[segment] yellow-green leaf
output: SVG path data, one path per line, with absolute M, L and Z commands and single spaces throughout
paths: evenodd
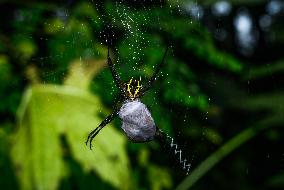
M 98 98 L 88 93 L 87 91 L 69 86 L 43 85 L 38 85 L 30 88 L 26 92 L 19 110 L 18 118 L 19 120 L 19 128 L 14 139 L 14 144 L 12 148 L 12 158 L 17 171 L 18 178 L 22 189 L 56 189 L 64 176 L 68 175 L 68 169 L 64 162 L 63 157 L 65 152 L 60 139 L 61 136 L 65 136 L 73 158 L 79 163 L 85 172 L 92 170 L 104 181 L 119 189 L 129 189 L 129 175 L 130 177 L 129 163 L 125 149 L 126 139 L 121 132 L 115 129 L 110 124 L 102 130 L 93 143 L 94 147 L 92 151 L 84 144 L 88 133 L 99 125 L 103 118 L 98 116 L 99 112 L 105 113 Z

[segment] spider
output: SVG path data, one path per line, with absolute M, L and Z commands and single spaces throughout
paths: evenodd
M 156 126 L 151 114 L 145 104 L 142 103 L 140 99 L 152 86 L 156 79 L 157 75 L 163 64 L 169 47 L 167 47 L 160 63 L 155 70 L 154 73 L 145 86 L 141 86 L 141 77 L 140 80 L 131 78 L 127 83 L 123 83 L 120 78 L 120 77 L 116 71 L 109 54 L 109 45 L 108 47 L 107 62 L 113 77 L 115 83 L 119 90 L 120 95 L 120 99 L 116 104 L 122 103 L 122 106 L 117 106 L 112 113 L 103 120 L 99 126 L 89 133 L 86 143 L 86 145 L 90 144 L 90 150 L 92 147 L 92 141 L 100 131 L 102 129 L 116 117 L 118 116 L 122 121 L 122 128 L 129 139 L 133 142 L 137 143 L 141 143 L 151 141 L 155 139 L 162 140 L 166 138 L 165 134 Z

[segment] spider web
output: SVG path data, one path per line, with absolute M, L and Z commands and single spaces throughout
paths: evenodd
M 142 77 L 146 71 L 142 67 L 138 67 L 143 64 L 143 57 L 145 57 L 145 53 L 148 49 L 149 52 L 149 43 L 151 48 L 155 49 L 160 47 L 162 42 L 157 40 L 157 42 L 151 43 L 147 37 L 147 26 L 150 22 L 154 22 L 159 26 L 157 27 L 162 33 L 161 20 L 161 15 L 156 15 L 152 9 L 162 9 L 165 4 L 161 2 L 153 7 L 145 6 L 142 2 L 140 7 L 143 7 L 145 13 L 137 16 L 138 8 L 126 6 L 122 3 L 125 1 L 117 1 L 115 4 L 116 8 L 117 20 L 114 20 L 114 24 L 120 24 L 124 28 L 126 32 L 125 41 L 121 41 L 121 46 L 125 46 L 128 47 L 128 55 L 120 56 L 121 52 L 118 46 L 115 50 L 117 54 L 117 63 L 120 65 L 118 66 L 124 68 L 121 70 L 128 70 L 126 78 L 130 79 L 133 75 L 133 73 L 142 73 Z M 167 135 L 166 134 L 167 142 L 169 146 L 167 151 L 172 152 L 182 169 L 185 171 L 186 175 L 189 174 L 191 166 L 190 161 L 186 159 L 186 157 L 183 152 L 175 141 L 171 136 Z M 151 110 L 155 110 L 155 109 L 160 102 L 156 100 L 156 96 L 154 96 L 154 99 L 147 104 Z M 152 90 L 156 93 L 159 91 L 158 85 L 155 85 Z M 161 70 L 160 77 L 164 77 L 168 76 L 168 73 L 164 73 Z M 142 18 L 143 21 L 142 26 L 138 25 L 139 21 L 137 21 Z M 172 6 L 173 5 L 169 4 L 169 10 L 172 15 Z M 186 114 L 184 114 L 184 123 L 189 116 Z M 178 3 L 177 7 L 179 12 L 183 13 Z M 155 70 L 155 64 L 151 67 Z M 149 79 L 145 78 L 144 77 L 144 81 Z M 123 76 L 123 72 L 119 74 Z M 156 125 L 160 125 L 157 122 Z M 110 15 L 111 17 L 114 15 Z M 119 57 L 123 57 L 122 59 Z
M 124 81 L 128 80 L 132 77 L 142 77 L 142 81 L 147 81 L 149 77 L 153 72 L 156 65 L 151 65 L 152 71 L 147 70 L 145 66 L 147 63 L 146 55 L 152 51 L 157 54 L 156 49 L 161 50 L 155 61 L 158 65 L 164 51 L 165 42 L 158 38 L 154 41 L 150 41 L 148 34 L 149 30 L 148 24 L 155 23 L 157 29 L 157 33 L 162 33 L 162 25 L 161 20 L 163 16 L 159 9 L 163 9 L 166 5 L 169 12 L 173 15 L 173 10 L 177 9 L 180 14 L 185 14 L 186 10 L 181 8 L 182 6 L 179 0 L 173 1 L 162 1 L 154 3 L 154 5 L 145 1 L 136 1 L 137 6 L 130 5 L 128 1 L 118 0 L 113 3 L 113 6 L 109 5 L 98 20 L 92 20 L 94 23 L 99 22 L 105 26 L 104 30 L 99 31 L 100 45 L 110 44 L 113 51 L 114 62 L 119 73 Z M 38 39 L 41 44 L 48 44 L 50 50 L 47 55 L 39 56 L 32 59 L 33 62 L 37 62 L 40 68 L 45 71 L 42 74 L 45 82 L 53 82 L 58 83 L 60 78 L 64 78 L 68 71 L 68 63 L 74 59 L 85 60 L 94 57 L 99 57 L 106 60 L 106 57 L 100 49 L 93 48 L 93 46 L 98 45 L 95 39 L 92 39 L 89 34 L 84 32 L 84 28 L 89 26 L 82 24 L 81 28 L 68 37 L 61 36 L 62 38 L 60 43 L 68 45 L 63 51 L 51 48 L 57 39 L 45 36 Z M 172 152 L 179 165 L 183 168 L 186 174 L 190 173 L 191 162 L 187 157 L 186 152 L 183 152 L 172 136 L 167 135 L 168 142 L 170 147 L 167 151 Z M 53 28 L 60 30 L 64 33 L 70 30 L 70 23 L 69 6 L 59 8 L 53 17 L 61 22 L 61 26 L 54 26 L 56 23 L 53 24 Z M 160 85 L 154 85 L 149 94 L 149 98 L 145 97 L 146 105 L 150 108 L 155 120 L 155 115 L 160 115 L 159 111 L 165 110 L 156 110 L 157 106 L 161 106 L 156 94 L 161 90 Z M 182 131 L 182 127 L 190 127 L 190 109 L 188 112 L 171 113 L 172 107 L 167 108 L 169 113 L 179 115 L 179 119 L 185 124 L 178 129 Z M 111 80 L 108 85 L 112 97 L 118 92 Z M 162 80 L 170 74 L 162 70 L 157 78 Z M 123 33 L 117 34 L 112 32 L 115 28 L 119 28 Z M 102 76 L 110 71 L 104 70 L 98 77 L 104 77 Z M 102 6 L 94 1 L 90 2 L 96 7 Z M 173 51 L 169 51 L 168 57 L 174 56 Z M 44 26 L 50 26 L 52 23 L 46 22 Z M 157 123 L 156 126 L 164 127 Z M 72 50 L 80 49 L 78 52 Z M 69 57 L 72 52 L 73 56 Z M 111 20 L 104 18 L 112 18 Z M 190 18 L 187 22 L 191 22 Z M 174 26 L 171 30 L 175 30 Z M 120 44 L 117 46 L 113 45 Z

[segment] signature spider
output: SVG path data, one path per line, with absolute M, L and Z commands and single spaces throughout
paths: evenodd
M 157 75 L 163 64 L 168 50 L 168 46 L 165 51 L 162 59 L 160 63 L 155 70 L 154 73 L 145 86 L 141 86 L 141 78 L 138 80 L 131 78 L 128 83 L 123 83 L 120 78 L 120 77 L 116 71 L 111 59 L 109 55 L 109 48 L 108 46 L 107 62 L 113 77 L 115 83 L 119 90 L 120 94 L 120 99 L 116 104 L 122 103 L 122 106 L 117 106 L 112 113 L 103 120 L 99 126 L 89 133 L 86 143 L 87 146 L 88 142 L 91 150 L 93 140 L 100 131 L 117 116 L 122 120 L 122 128 L 127 136 L 132 142 L 139 143 L 147 142 L 155 139 L 161 140 L 165 140 L 166 136 L 155 124 L 151 114 L 145 104 L 142 103 L 140 99 L 152 86 L 156 79 Z

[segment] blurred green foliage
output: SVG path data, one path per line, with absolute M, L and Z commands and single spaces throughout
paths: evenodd
M 114 1 L 69 1 L 63 2 L 51 1 L 7 2 L 0 3 L 0 114 L 0 186 L 4 189 L 173 189 L 178 186 L 179 189 L 207 189 L 283 189 L 283 128 L 284 119 L 283 78 L 283 54 L 276 55 L 274 49 L 264 52 L 256 52 L 256 57 L 246 58 L 236 53 L 233 48 L 226 50 L 226 44 L 218 44 L 208 26 L 180 12 L 180 6 L 185 5 L 187 1 L 167 1 L 149 2 L 142 6 L 124 0 L 118 4 Z M 189 176 L 185 176 L 175 159 L 164 146 L 155 142 L 140 144 L 134 144 L 129 141 L 119 127 L 121 123 L 117 120 L 105 127 L 95 139 L 92 152 L 85 144 L 86 136 L 112 111 L 118 92 L 106 64 L 107 42 L 111 38 L 111 52 L 115 65 L 123 80 L 127 81 L 132 77 L 142 77 L 143 83 L 152 75 L 167 46 L 171 45 L 166 61 L 153 87 L 142 100 L 149 107 L 157 125 L 176 139 L 193 165 L 193 170 Z M 284 25 L 273 30 L 272 47 L 282 48 Z M 235 8 L 247 5 L 257 8 L 263 1 L 232 1 Z M 122 14 L 130 17 L 128 22 L 131 32 L 122 21 Z M 203 1 L 203 6 L 207 9 L 217 1 Z
M 68 86 L 61 86 L 35 85 L 32 89 L 28 89 L 24 97 L 23 103 L 20 108 L 19 112 L 19 129 L 14 138 L 15 142 L 12 151 L 12 159 L 19 170 L 17 174 L 20 180 L 20 184 L 23 189 L 38 189 L 42 188 L 47 189 L 56 189 L 59 185 L 60 180 L 66 176 L 70 175 L 69 170 L 64 162 L 64 158 L 68 155 L 81 164 L 82 168 L 86 172 L 92 170 L 96 171 L 103 180 L 108 182 L 115 187 L 121 189 L 128 189 L 129 175 L 128 162 L 125 149 L 125 145 L 126 139 L 111 127 L 104 131 L 109 138 L 102 136 L 96 139 L 96 143 L 94 148 L 94 152 L 82 147 L 81 141 L 83 144 L 86 135 L 86 131 L 90 131 L 100 123 L 100 118 L 93 113 L 103 112 L 102 107 L 98 100 L 85 92 Z M 61 146 L 65 142 L 67 146 L 63 152 Z

